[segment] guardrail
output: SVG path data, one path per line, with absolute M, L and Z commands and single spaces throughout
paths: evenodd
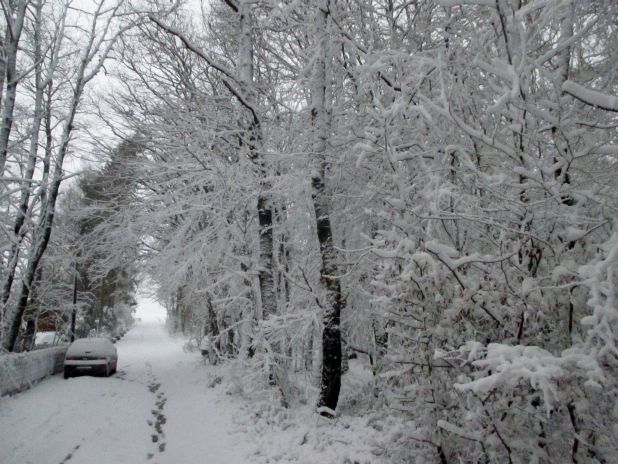
M 63 367 L 64 357 L 68 346 L 60 346 L 28 352 L 0 355 L 0 396 L 11 394 L 24 390 L 28 388 L 38 381 L 48 376 L 62 371 Z

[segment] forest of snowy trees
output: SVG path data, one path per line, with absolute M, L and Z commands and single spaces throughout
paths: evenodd
M 612 463 L 618 451 L 618 3 L 612 0 L 223 0 L 184 3 L 117 0 L 2 0 L 0 136 L 1 279 L 2 283 L 1 334 L 3 351 L 26 350 L 42 313 L 62 309 L 60 322 L 89 330 L 104 321 L 111 327 L 129 316 L 138 280 L 148 277 L 167 308 L 170 330 L 211 340 L 212 362 L 237 362 L 248 388 L 272 391 L 284 408 L 311 401 L 320 415 L 335 416 L 349 357 L 361 358 L 374 377 L 364 412 L 404 417 L 409 425 L 390 450 L 391 462 L 488 463 L 561 462 Z

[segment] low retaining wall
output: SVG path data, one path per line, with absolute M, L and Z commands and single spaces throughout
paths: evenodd
M 62 371 L 67 346 L 61 346 L 22 353 L 10 354 L 0 356 L 0 396 L 15 393 L 30 387 L 31 385 L 48 376 Z

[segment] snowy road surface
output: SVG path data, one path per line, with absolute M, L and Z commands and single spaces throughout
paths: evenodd
M 169 336 L 164 329 L 161 318 L 143 318 L 117 345 L 119 357 L 118 373 L 111 378 L 80 377 L 64 380 L 60 374 L 45 380 L 24 393 L 0 399 L 0 464 L 80 464 L 165 463 L 184 464 L 199 463 L 232 464 L 249 462 L 250 446 L 245 435 L 236 432 L 232 418 L 236 405 L 208 386 L 212 382 L 199 354 L 183 352 L 183 341 Z

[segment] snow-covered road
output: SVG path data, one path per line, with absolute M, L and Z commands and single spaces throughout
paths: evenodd
M 148 463 L 157 464 L 225 463 L 232 464 L 249 462 L 250 446 L 245 435 L 234 431 L 233 417 L 238 404 L 208 386 L 213 382 L 199 354 L 184 352 L 182 340 L 170 337 L 165 330 L 161 318 L 143 318 L 117 345 L 119 357 L 118 373 L 110 378 L 80 377 L 64 380 L 60 374 L 45 380 L 24 393 L 0 399 L 0 463 L 5 464 L 96 464 Z

